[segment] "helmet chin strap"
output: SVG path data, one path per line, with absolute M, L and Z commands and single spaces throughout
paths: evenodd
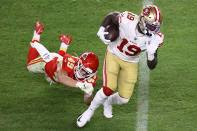
M 148 36 L 152 36 L 152 32 L 151 34 L 147 29 L 146 26 L 143 25 L 143 30 L 140 28 L 142 32 L 143 33 Z
M 150 31 L 146 30 L 147 33 L 145 34 L 148 36 L 153 36 L 151 35 L 153 34 L 148 32 Z

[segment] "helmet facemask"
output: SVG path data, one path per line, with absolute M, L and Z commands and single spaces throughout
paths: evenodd
M 74 69 L 74 73 L 76 78 L 79 79 L 87 79 L 92 77 L 96 72 L 94 73 L 91 72 L 93 71 L 89 68 L 85 68 L 83 64 L 82 63 L 81 59 L 79 59 L 77 64 Z
M 152 36 L 150 35 L 155 34 L 159 32 L 160 28 L 161 25 L 157 24 L 153 24 L 153 23 L 147 20 L 146 21 L 144 17 L 140 18 L 143 19 L 141 21 L 142 23 L 140 27 L 141 30 L 144 34 Z

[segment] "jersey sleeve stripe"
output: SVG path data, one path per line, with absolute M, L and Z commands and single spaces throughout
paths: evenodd
M 46 62 L 41 58 L 37 60 L 34 60 L 30 62 L 27 64 L 28 66 L 39 62 Z

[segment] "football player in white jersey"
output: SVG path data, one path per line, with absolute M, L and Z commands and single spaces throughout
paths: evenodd
M 157 64 L 157 50 L 163 44 L 164 35 L 159 32 L 162 24 L 162 16 L 160 11 L 158 7 L 154 5 L 147 5 L 143 7 L 141 12 L 139 16 L 133 13 L 126 11 L 122 13 L 116 12 L 112 12 L 107 15 L 102 22 L 101 26 L 97 34 L 100 39 L 106 44 L 108 45 L 105 58 L 103 69 L 103 86 L 96 94 L 88 109 L 77 119 L 77 126 L 82 127 L 90 120 L 93 115 L 95 110 L 102 104 L 104 105 L 104 116 L 107 118 L 113 118 L 112 109 L 112 104 L 124 104 L 128 102 L 131 97 L 133 92 L 134 86 L 137 80 L 138 67 L 139 57 L 140 52 L 146 51 L 147 57 L 147 64 L 150 69 L 154 69 Z M 110 40 L 105 37 L 110 34 L 106 30 L 109 26 L 113 26 L 118 33 L 119 34 L 115 40 Z M 114 92 L 118 86 L 118 92 L 114 93 Z

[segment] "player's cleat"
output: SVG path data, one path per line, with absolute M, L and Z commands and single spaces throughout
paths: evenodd
M 59 37 L 61 43 L 66 43 L 64 44 L 69 45 L 72 39 L 72 36 L 60 34 Z
M 89 122 L 94 113 L 94 111 L 88 108 L 84 113 L 77 118 L 77 122 L 76 122 L 78 127 L 80 127 L 80 128 L 86 125 L 87 123 L 88 122 Z
M 105 117 L 108 118 L 112 118 L 113 116 L 112 109 L 112 105 L 107 102 L 107 100 L 106 100 L 103 105 L 104 107 L 104 112 L 103 112 Z
M 41 35 L 44 29 L 44 27 L 39 20 L 35 25 L 35 30 L 38 35 Z

